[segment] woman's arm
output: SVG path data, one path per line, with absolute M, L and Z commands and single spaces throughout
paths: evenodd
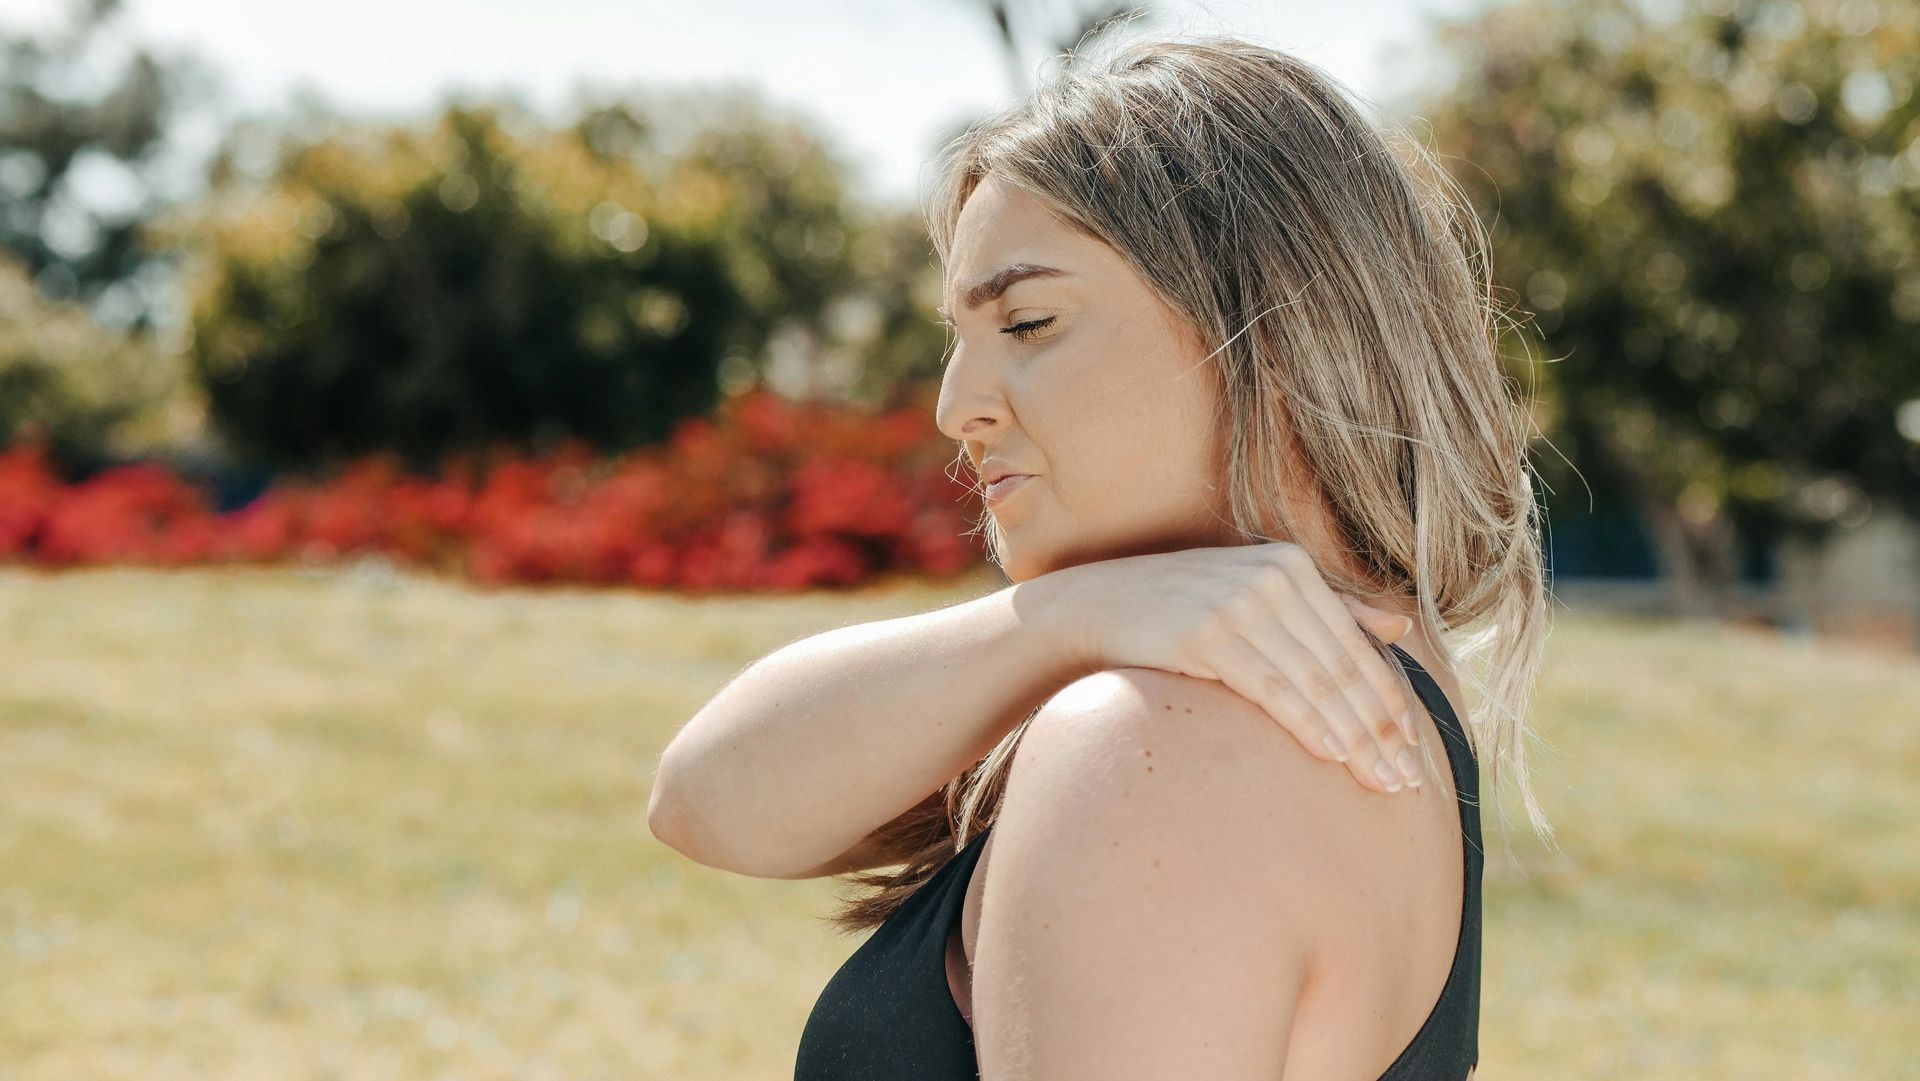
M 898 861 L 885 850 L 891 845 L 883 845 L 882 836 L 893 823 L 872 832 L 842 854 L 814 867 L 780 876 L 793 879 L 808 879 L 834 876 L 869 870 Z M 912 816 L 916 818 L 930 813 L 943 802 L 943 791 L 937 790 L 920 803 L 899 817 Z
M 980 759 L 1022 720 L 1064 686 L 1100 668 L 1080 619 L 1080 567 L 1068 567 L 941 610 L 834 629 L 794 642 L 758 660 L 730 682 L 679 731 L 661 755 L 648 805 L 648 827 L 663 842 L 702 864 L 757 877 L 800 878 L 872 866 L 873 854 L 860 849 L 874 831 L 921 803 Z
M 1220 681 L 1261 707 L 1318 759 L 1344 762 L 1360 784 L 1384 792 L 1420 782 L 1415 758 L 1401 756 L 1413 739 L 1414 699 L 1362 631 L 1358 618 L 1383 642 L 1407 633 L 1410 619 L 1333 593 L 1302 549 L 1287 541 L 1138 555 L 1069 566 L 942 610 L 830 630 L 782 647 L 735 677 L 679 731 L 661 756 L 649 802 L 648 825 L 656 837 L 699 863 L 756 877 L 801 878 L 867 868 L 879 862 L 868 838 L 970 768 L 1022 720 L 1072 682 L 1107 668 L 1144 667 Z

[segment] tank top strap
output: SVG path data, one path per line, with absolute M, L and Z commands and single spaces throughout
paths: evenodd
M 915 916 L 919 941 L 915 949 L 938 958 L 943 967 L 948 938 L 960 917 L 971 874 L 990 826 L 977 833 L 939 868 L 909 899 L 908 903 L 921 902 L 925 905 Z

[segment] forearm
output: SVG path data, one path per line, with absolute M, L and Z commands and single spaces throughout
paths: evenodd
M 1047 699 L 1078 677 L 1096 670 L 1080 619 L 1084 567 L 1047 574 L 944 609 L 826 631 L 776 650 L 734 678 L 685 725 L 662 753 L 649 804 L 649 823 L 655 835 L 700 863 L 755 876 L 785 877 L 838 856 L 966 770 Z

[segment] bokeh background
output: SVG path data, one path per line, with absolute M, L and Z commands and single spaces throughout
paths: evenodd
M 817 991 L 855 945 L 824 925 L 837 883 L 754 880 L 701 867 L 654 841 L 643 822 L 654 761 L 679 726 L 749 661 L 819 630 L 937 608 L 1003 586 L 975 529 L 979 508 L 931 416 L 943 351 L 937 267 L 918 215 L 920 167 L 944 135 L 1019 97 L 1074 45 L 1163 33 L 1236 32 L 1317 62 L 1440 154 L 1488 227 L 1513 379 L 1534 398 L 1557 622 L 1537 702 L 1537 784 L 1559 839 L 1542 846 L 1508 803 L 1490 809 L 1480 1078 L 1920 1078 L 1920 303 L 1920 7 L 1909 0 L 1387 0 L 1377 3 L 847 2 L 230 4 L 213 0 L 0 0 L 0 1078 L 784 1078 Z

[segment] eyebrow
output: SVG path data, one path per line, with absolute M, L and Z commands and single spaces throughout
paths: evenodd
M 971 311 L 1002 296 L 1012 285 L 1031 278 L 1064 276 L 1071 277 L 1072 273 L 1053 267 L 1029 263 L 1015 263 L 1007 266 L 967 289 L 963 297 L 966 310 Z M 942 305 L 935 310 L 944 323 L 949 326 L 953 325 L 952 313 Z

